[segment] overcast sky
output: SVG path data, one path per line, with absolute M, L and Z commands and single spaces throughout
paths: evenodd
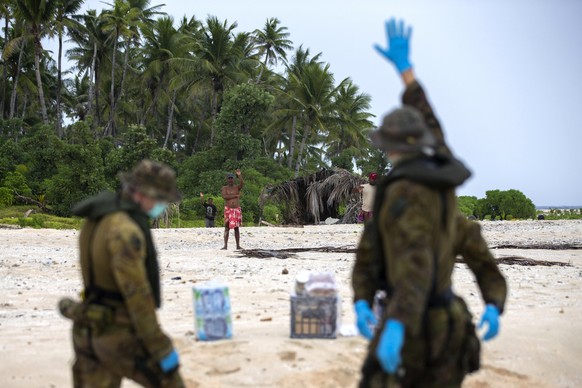
M 377 117 L 373 120 L 377 125 L 384 114 L 399 105 L 403 86 L 394 68 L 372 49 L 374 43 L 385 45 L 384 21 L 391 17 L 402 18 L 413 27 L 411 58 L 417 77 L 425 88 L 440 120 L 451 148 L 473 171 L 473 177 L 459 189 L 457 194 L 483 198 L 487 190 L 520 190 L 538 206 L 582 206 L 582 173 L 578 170 L 582 165 L 582 2 L 577 0 L 342 0 L 304 0 L 284 1 L 270 0 L 160 1 L 152 0 L 150 5 L 165 4 L 162 10 L 173 16 L 176 23 L 184 16 L 205 20 L 209 14 L 238 24 L 237 32 L 262 28 L 267 18 L 276 16 L 287 29 L 295 46 L 301 44 L 313 54 L 321 52 L 323 61 L 329 63 L 337 83 L 347 76 L 372 98 L 371 112 Z M 96 0 L 87 0 L 83 9 L 109 7 Z

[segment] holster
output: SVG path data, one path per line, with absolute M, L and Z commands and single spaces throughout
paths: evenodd
M 114 311 L 112 307 L 96 304 L 90 304 L 78 302 L 70 298 L 62 298 L 58 304 L 59 312 L 65 317 L 72 320 L 77 323 L 91 327 L 96 334 L 115 321 L 114 320 Z

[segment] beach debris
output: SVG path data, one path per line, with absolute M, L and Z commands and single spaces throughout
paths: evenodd
M 519 249 L 550 250 L 575 250 L 582 249 L 582 245 L 576 244 L 577 245 L 569 244 L 542 244 L 520 245 L 504 244 L 502 245 L 491 246 L 490 249 Z
M 276 258 L 280 259 L 297 258 L 295 253 L 302 252 L 346 253 L 356 253 L 356 248 L 346 247 L 331 247 L 326 247 L 296 248 L 274 249 L 267 250 L 261 249 L 249 249 L 239 252 L 239 257 L 260 258 Z M 573 266 L 569 263 L 553 261 L 536 260 L 524 257 L 513 256 L 509 256 L 496 259 L 497 264 L 532 266 L 563 266 L 561 267 Z M 543 248 L 528 248 L 521 246 L 497 246 L 498 249 L 545 249 Z M 464 259 L 458 256 L 455 263 L 465 263 Z M 562 248 L 565 249 L 580 249 L 578 248 Z M 562 249 L 560 248 L 546 248 L 549 249 Z M 552 244 L 548 247 L 554 247 Z

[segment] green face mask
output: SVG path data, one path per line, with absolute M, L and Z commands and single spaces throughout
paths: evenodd
M 163 202 L 157 202 L 147 213 L 150 218 L 153 219 L 158 218 L 166 209 L 168 205 L 167 203 Z

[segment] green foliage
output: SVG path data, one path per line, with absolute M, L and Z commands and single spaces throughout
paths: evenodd
M 478 204 L 478 200 L 477 197 L 473 196 L 458 196 L 457 201 L 460 212 L 466 216 L 470 216 L 472 215 L 476 216 L 475 210 L 476 210 Z
M 486 198 L 479 199 L 475 211 L 475 215 L 479 218 L 483 219 L 486 215 L 490 215 L 492 219 L 506 220 L 510 214 L 512 218 L 523 219 L 533 219 L 536 213 L 535 206 L 531 200 L 518 190 L 511 189 L 506 191 L 492 190 L 486 192 Z
M 344 169 L 350 172 L 353 172 L 353 153 L 351 149 L 344 149 L 340 154 L 335 156 L 331 157 L 331 162 L 333 167 Z
M 387 159 L 382 151 L 374 148 L 369 150 L 368 157 L 366 158 L 356 160 L 356 165 L 361 172 L 365 175 L 373 171 L 377 172 L 381 176 L 387 174 L 391 167 L 391 163 Z
M 547 211 L 543 212 L 539 212 L 539 214 L 543 214 L 545 220 L 573 219 L 582 219 L 582 208 L 576 209 L 554 209 L 552 208 Z
M 0 208 L 11 206 L 13 202 L 13 199 L 12 190 L 6 187 L 0 187 Z
M 0 208 L 0 224 L 11 225 L 38 229 L 42 228 L 61 229 L 79 229 L 81 224 L 81 219 L 77 217 L 70 218 L 62 217 L 46 214 L 34 213 L 27 217 L 23 215 L 32 208 L 28 206 L 12 206 L 5 208 Z
M 72 144 L 65 144 L 61 160 L 57 165 L 57 172 L 49 179 L 45 180 L 46 192 L 46 197 L 56 215 L 65 216 L 70 216 L 72 206 L 86 197 L 111 188 L 107 186 L 104 174 L 103 160 L 100 156 L 100 149 L 98 144 L 90 135 L 84 123 L 77 123 L 71 129 L 71 135 L 74 139 Z
M 26 171 L 26 168 L 22 168 L 25 166 L 17 166 L 15 171 L 7 173 L 2 183 L 2 186 L 9 189 L 13 195 L 16 194 L 29 197 L 32 196 L 32 190 L 28 185 L 26 177 L 24 175 L 21 171 Z
M 105 176 L 109 178 L 109 186 L 116 186 L 116 178 L 118 173 L 124 171 L 129 171 L 140 161 L 144 159 L 151 159 L 173 165 L 174 159 L 174 154 L 169 150 L 160 148 L 154 139 L 147 134 L 145 127 L 135 126 L 131 126 L 121 133 L 120 144 L 111 150 L 105 157 Z
M 57 166 L 62 160 L 64 150 L 66 143 L 57 137 L 54 132 L 54 129 L 48 126 L 40 126 L 33 132 L 32 136 L 27 136 L 20 141 L 20 147 L 27 170 L 26 177 L 33 194 L 38 195 L 44 193 L 46 189 L 44 183 L 45 179 L 52 177 L 57 171 Z
M 280 224 L 283 219 L 282 214 L 282 210 L 277 206 L 273 204 L 268 204 L 264 206 L 262 215 L 262 219 L 267 222 L 274 224 Z
M 266 118 L 266 114 L 274 101 L 274 97 L 257 85 L 245 83 L 234 86 L 225 93 L 222 107 L 214 125 L 217 131 L 217 144 L 226 158 L 238 161 L 255 158 L 260 155 L 261 145 L 259 138 L 260 132 L 257 125 Z

